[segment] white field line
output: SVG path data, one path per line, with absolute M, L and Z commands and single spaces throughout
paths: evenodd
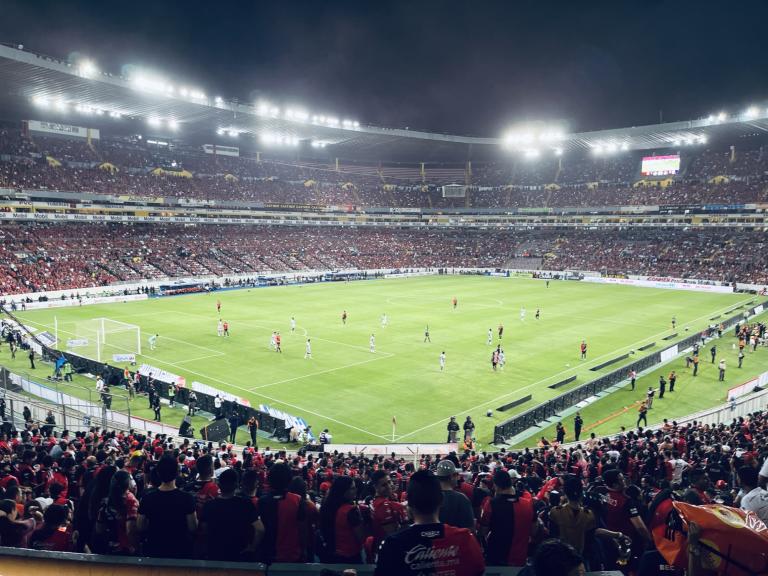
M 468 413 L 486 407 L 510 396 L 530 389 L 555 378 L 572 371 L 572 368 L 567 369 L 515 390 L 504 394 L 462 411 L 460 413 Z M 666 330 L 655 335 L 647 337 L 637 342 L 621 348 L 617 350 L 603 355 L 589 361 L 582 366 L 586 367 L 604 358 L 619 354 L 622 350 L 634 348 L 641 344 L 670 333 L 670 330 Z M 402 435 L 395 437 L 398 441 L 433 427 L 441 423 L 445 423 L 449 418 L 456 414 L 450 414 L 442 419 Z M 741 301 L 737 304 L 732 304 L 719 310 L 705 314 L 686 323 L 691 324 L 710 317 L 718 312 L 725 311 L 748 302 L 753 298 L 748 298 Z
M 268 400 L 271 402 L 283 405 L 321 418 L 360 432 L 376 438 L 387 440 L 391 438 L 391 435 L 380 435 L 339 420 L 282 400 L 257 392 L 242 387 L 205 374 L 191 370 L 181 365 L 182 362 L 188 362 L 192 360 L 187 360 L 179 362 L 172 362 L 145 354 L 140 355 L 156 363 L 163 364 L 180 368 L 187 372 L 198 376 L 202 378 L 222 384 L 228 387 L 259 396 Z M 24 320 L 30 323 L 47 328 L 52 328 L 49 326 L 39 322 Z M 385 359 L 391 356 L 383 356 L 365 361 L 368 362 Z M 63 330 L 59 331 L 72 335 L 75 335 Z M 313 376 L 315 374 L 310 374 L 303 377 Z

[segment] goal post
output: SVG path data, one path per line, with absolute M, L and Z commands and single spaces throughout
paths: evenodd
M 78 355 L 94 359 L 100 362 L 108 362 L 114 354 L 141 354 L 141 328 L 137 325 L 102 317 L 88 320 L 76 322 L 72 328 L 66 331 L 66 347 L 68 351 Z M 63 332 L 60 327 L 59 332 Z

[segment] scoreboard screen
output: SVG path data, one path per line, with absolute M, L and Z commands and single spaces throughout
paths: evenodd
M 641 176 L 659 176 L 674 175 L 678 174 L 680 167 L 680 155 L 665 155 L 663 156 L 651 156 L 642 158 L 641 171 Z

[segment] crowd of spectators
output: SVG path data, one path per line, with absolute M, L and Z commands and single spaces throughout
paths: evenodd
M 768 523 L 768 493 L 763 488 L 768 480 L 768 417 L 759 412 L 716 426 L 667 422 L 656 431 L 639 428 L 612 438 L 591 438 L 568 447 L 545 443 L 534 449 L 488 452 L 473 451 L 471 426 L 458 453 L 410 459 L 325 452 L 288 454 L 248 445 L 244 447 L 117 431 L 61 432 L 29 420 L 24 431 L 0 434 L 0 545 L 57 551 L 236 561 L 303 562 L 317 561 L 353 566 L 364 562 L 377 563 L 377 574 L 409 574 L 416 564 L 407 555 L 417 546 L 450 555 L 447 574 L 482 574 L 485 564 L 521 566 L 532 560 L 534 575 L 567 574 L 582 564 L 592 570 L 617 569 L 640 576 L 684 572 L 679 566 L 671 567 L 657 549 L 659 531 L 666 533 L 673 501 L 741 507 Z M 427 555 L 422 562 L 442 559 Z
M 437 165 L 425 169 L 344 165 L 291 162 L 206 154 L 201 149 L 172 142 L 162 147 L 134 137 L 116 137 L 91 141 L 23 134 L 18 128 L 0 128 L 0 187 L 207 200 L 364 207 L 377 206 L 441 208 L 490 208 L 523 207 L 548 208 L 591 206 L 768 202 L 768 156 L 762 148 L 741 151 L 711 150 L 684 152 L 681 173 L 671 180 L 643 178 L 640 173 L 640 155 L 631 153 L 614 157 L 548 157 L 535 160 L 519 159 L 454 168 Z M 442 185 L 448 183 L 468 184 L 467 196 L 460 198 L 443 198 Z M 156 167 L 167 171 L 162 175 L 151 174 Z M 175 175 L 186 170 L 186 177 Z
M 80 223 L 9 223 L 0 229 L 0 291 L 7 294 L 104 286 L 116 282 L 159 278 L 320 270 L 437 267 L 460 268 L 502 268 L 511 266 L 547 270 L 588 270 L 610 275 L 637 274 L 765 285 L 768 281 L 768 234 L 759 231 L 665 229 L 554 229 L 487 231 L 474 229 L 448 229 L 344 228 L 305 226 L 204 225 L 192 227 L 174 224 L 163 225 Z

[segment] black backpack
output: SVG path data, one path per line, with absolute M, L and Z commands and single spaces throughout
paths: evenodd
M 123 520 L 118 510 L 111 506 L 107 498 L 102 501 L 98 511 L 92 539 L 91 548 L 93 552 L 100 554 L 121 554 L 121 547 L 119 537 L 119 525 Z

